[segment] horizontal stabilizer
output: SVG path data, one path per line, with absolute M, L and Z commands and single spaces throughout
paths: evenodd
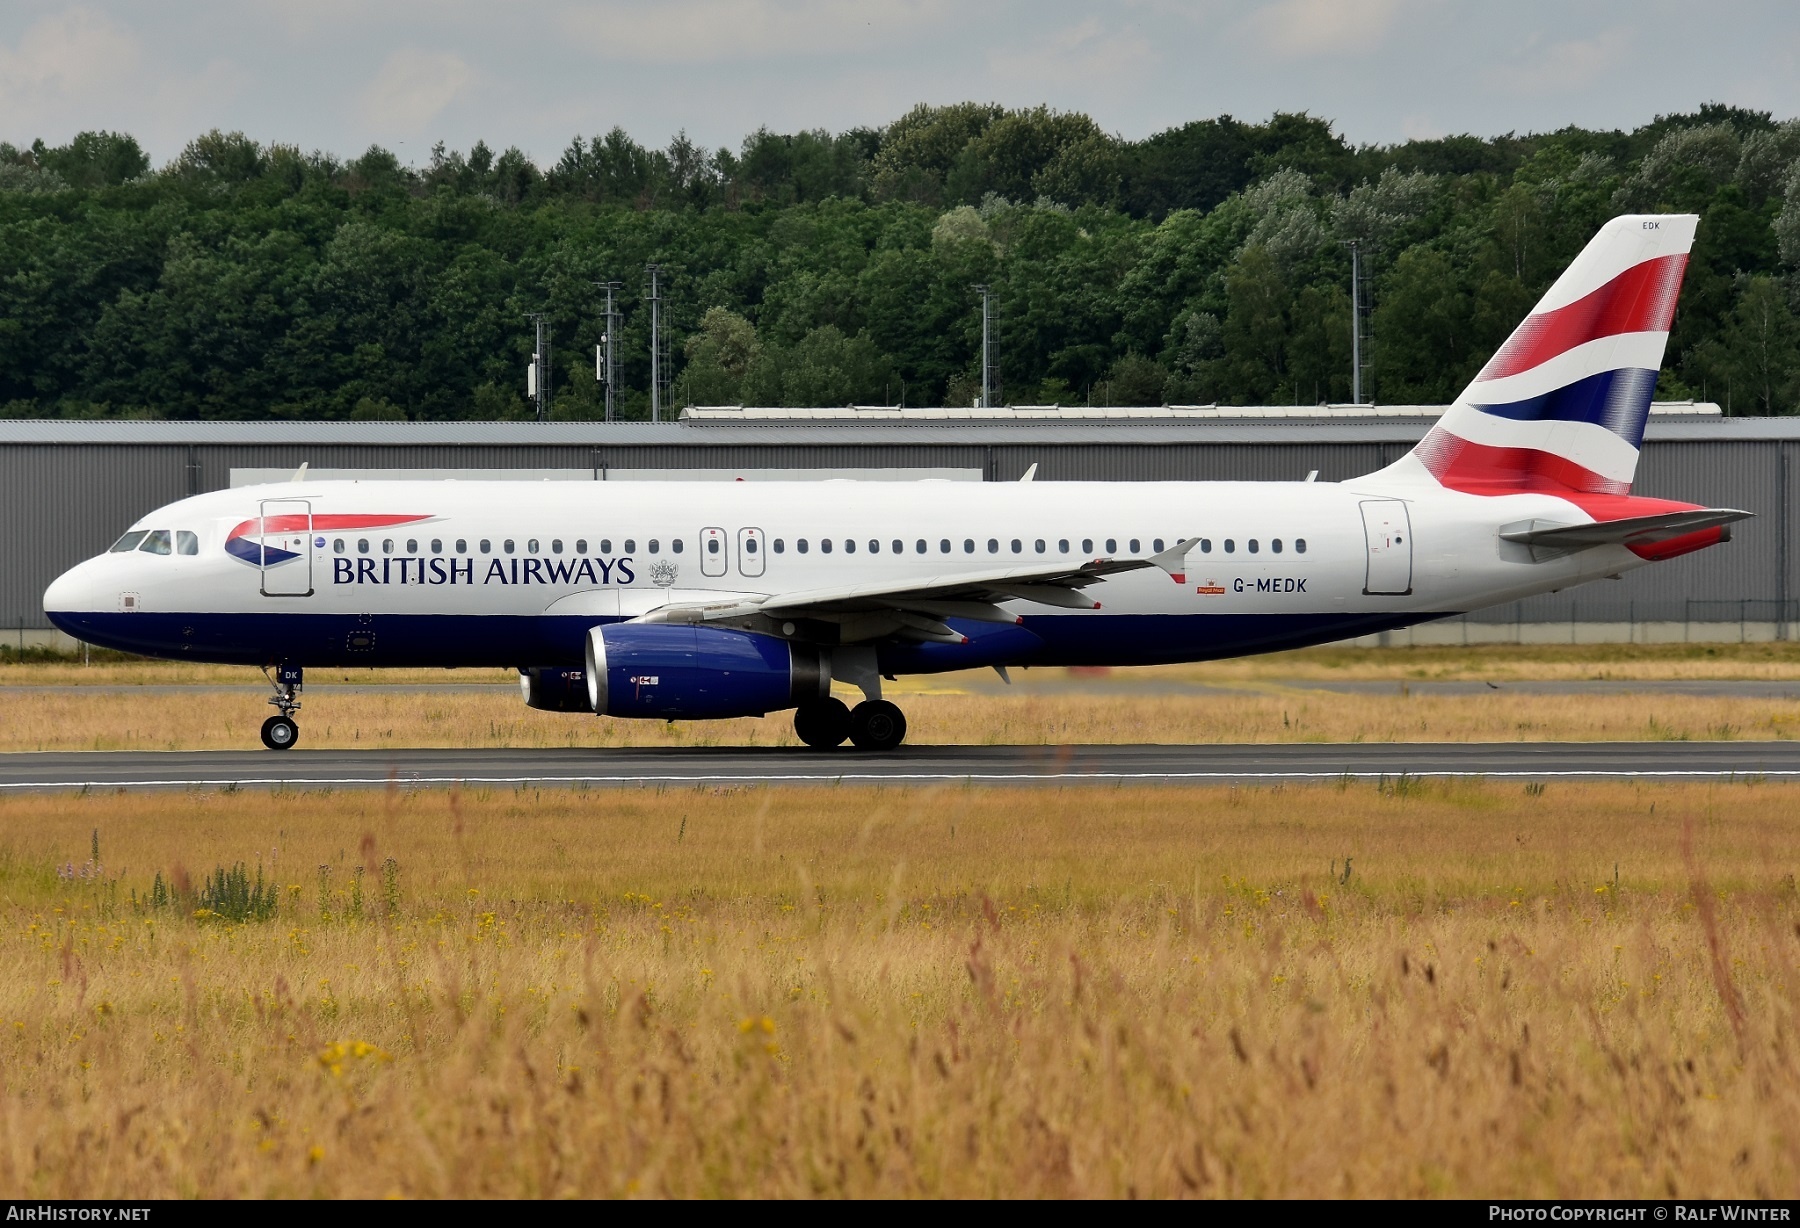
M 1624 519 L 1578 524 L 1560 524 L 1539 519 L 1503 526 L 1499 535 L 1503 540 L 1531 547 L 1535 560 L 1604 545 L 1622 545 L 1632 548 L 1646 547 L 1709 529 L 1721 528 L 1755 515 L 1743 510 L 1701 508 Z M 1717 540 L 1729 540 L 1728 529 Z

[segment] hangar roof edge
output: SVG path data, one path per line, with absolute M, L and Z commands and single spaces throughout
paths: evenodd
M 0 420 L 0 445 L 227 446 L 295 445 L 389 447 L 425 446 L 558 447 L 930 446 L 1154 445 L 1160 443 L 1266 444 L 1414 443 L 1428 430 L 1431 419 L 1318 419 L 1282 418 L 1093 422 L 1041 421 L 945 423 L 838 423 L 728 424 L 556 422 L 209 422 L 122 420 Z M 1703 441 L 1800 440 L 1800 417 L 1687 419 L 1652 417 L 1646 433 L 1647 441 Z

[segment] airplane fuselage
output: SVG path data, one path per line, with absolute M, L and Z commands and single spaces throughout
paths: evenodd
M 877 648 L 885 674 L 993 665 L 1131 665 L 1200 660 L 1309 645 L 1425 621 L 1617 573 L 1645 562 L 1624 546 L 1606 546 L 1545 561 L 1497 537 L 1505 523 L 1587 518 L 1554 494 L 1475 496 L 1430 486 L 1398 490 L 1375 483 L 884 483 L 550 483 L 374 481 L 295 483 L 213 492 L 159 508 L 132 527 L 147 537 L 72 569 L 46 595 L 46 610 L 63 631 L 93 643 L 164 658 L 244 664 L 579 667 L 590 627 L 640 617 L 665 605 L 868 583 L 922 581 L 979 570 L 1148 557 L 1192 537 L 1181 578 L 1154 566 L 1109 577 L 1085 590 L 1100 608 L 1073 609 L 1021 600 L 1004 603 L 1016 624 L 945 617 L 967 643 L 886 641 Z M 845 632 L 843 625 L 808 624 L 799 634 L 829 643 Z

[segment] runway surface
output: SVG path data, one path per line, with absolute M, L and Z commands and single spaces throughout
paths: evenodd
M 722 748 L 638 749 L 127 752 L 0 753 L 0 791 L 95 788 L 338 787 L 472 785 L 698 786 L 753 783 L 856 784 L 961 782 L 980 785 L 1057 784 L 1240 784 L 1399 777 L 1739 779 L 1800 777 L 1800 742 L 1591 742 L 1585 743 L 1337 744 L 1033 747 L 909 747 L 887 754 Z

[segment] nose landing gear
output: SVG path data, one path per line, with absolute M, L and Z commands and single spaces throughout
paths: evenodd
M 273 750 L 291 749 L 298 742 L 299 728 L 292 715 L 302 706 L 298 696 L 303 684 L 303 668 L 283 663 L 277 667 L 274 677 L 270 677 L 268 667 L 263 672 L 276 693 L 266 701 L 278 709 L 279 715 L 269 717 L 261 726 L 261 739 L 266 748 Z

